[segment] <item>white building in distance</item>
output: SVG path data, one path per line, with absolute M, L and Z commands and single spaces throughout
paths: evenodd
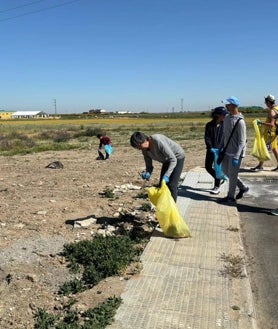
M 17 111 L 13 113 L 12 116 L 13 119 L 35 119 L 48 118 L 49 116 L 50 115 L 45 112 L 41 111 Z

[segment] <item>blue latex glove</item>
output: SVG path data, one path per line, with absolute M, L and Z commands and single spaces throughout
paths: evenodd
M 212 148 L 211 147 L 210 152 L 213 153 L 219 154 L 220 152 L 221 151 L 217 148 Z
M 232 160 L 232 164 L 235 168 L 236 167 L 239 165 L 239 160 L 235 158 L 233 158 Z
M 261 120 L 257 120 L 257 125 L 262 125 L 262 121 Z
M 169 182 L 169 177 L 165 175 L 164 175 L 162 179 L 163 180 L 164 180 L 166 184 Z
M 149 180 L 151 176 L 152 175 L 148 172 L 145 172 L 141 173 L 141 178 L 145 180 Z

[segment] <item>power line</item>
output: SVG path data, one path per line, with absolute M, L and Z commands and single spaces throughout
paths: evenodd
M 46 0 L 40 0 L 31 2 L 25 4 L 10 8 L 4 10 L 0 10 L 0 13 L 2 13 L 18 9 L 24 7 L 32 5 L 36 3 L 42 2 Z
M 47 7 L 40 9 L 28 12 L 14 16 L 8 18 L 2 19 L 0 19 L 0 23 L 1 22 L 18 18 L 24 16 L 30 15 L 45 11 L 50 10 L 55 8 L 60 7 L 73 3 L 80 1 L 81 0 L 73 0 L 71 1 L 67 1 L 61 4 L 56 5 Z

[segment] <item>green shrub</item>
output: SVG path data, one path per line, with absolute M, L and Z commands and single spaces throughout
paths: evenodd
M 146 191 L 142 191 L 144 192 L 140 192 L 133 198 L 143 199 L 147 199 L 148 197 L 148 195 Z
M 57 131 L 56 135 L 53 140 L 55 143 L 59 143 L 68 141 L 71 138 L 69 132 L 65 131 L 66 130 L 62 130 L 58 132 Z
M 106 187 L 103 193 L 104 197 L 112 199 L 116 196 L 115 195 L 113 191 L 114 190 L 108 187 Z
M 99 134 L 104 134 L 100 128 L 92 128 L 90 127 L 85 130 L 84 129 L 84 128 L 80 130 L 83 130 L 77 133 L 75 133 L 74 138 L 83 137 L 81 136 L 93 137 L 97 136 Z
M 84 285 L 90 287 L 95 285 L 103 279 L 110 276 L 117 275 L 129 265 L 140 253 L 135 247 L 135 243 L 127 236 L 108 236 L 104 237 L 100 235 L 96 235 L 92 240 L 85 240 L 65 245 L 62 254 L 69 263 L 70 269 L 75 272 L 80 270 L 82 273 L 82 278 L 80 282 L 72 281 L 62 286 L 60 290 L 62 294 L 76 293 L 78 289 L 84 290 Z
M 149 210 L 150 212 L 152 208 L 151 203 L 147 202 L 149 203 L 145 203 L 141 205 L 140 210 L 148 212 Z
M 43 309 L 40 309 L 36 312 L 35 317 L 35 323 L 34 328 L 37 329 L 46 329 L 53 328 L 53 326 L 55 323 L 55 318 L 54 316 L 49 314 Z
M 75 294 L 82 291 L 86 290 L 86 288 L 82 281 L 77 279 L 74 279 L 70 281 L 63 284 L 60 288 L 58 292 L 59 294 L 64 295 Z
M 76 311 L 71 310 L 69 304 L 69 307 L 65 308 L 63 316 L 55 316 L 50 314 L 43 309 L 39 309 L 34 316 L 35 320 L 35 329 L 103 329 L 113 322 L 114 317 L 118 308 L 122 302 L 122 298 L 113 296 L 108 298 L 104 302 L 93 308 L 86 310 L 84 313 L 80 314 Z
M 122 299 L 114 296 L 109 298 L 103 303 L 93 309 L 90 309 L 84 312 L 82 316 L 86 318 L 88 318 L 88 320 L 85 324 L 84 328 L 93 329 L 99 329 L 106 328 L 106 326 L 112 323 L 117 309 L 120 305 L 122 303 Z

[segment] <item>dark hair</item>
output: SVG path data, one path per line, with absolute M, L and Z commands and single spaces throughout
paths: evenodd
M 130 145 L 135 148 L 138 148 L 141 144 L 147 140 L 148 140 L 148 135 L 147 137 L 144 133 L 140 132 L 134 132 L 131 137 L 130 140 Z
M 97 134 L 96 138 L 97 136 L 97 138 L 101 138 L 102 135 L 101 134 Z
M 220 115 L 226 115 L 228 113 L 225 107 L 221 106 L 220 106 L 218 107 L 217 107 L 211 110 L 211 117 L 214 118 L 215 118 Z
M 267 102 L 272 105 L 275 104 L 275 100 L 272 100 L 267 97 L 265 98 L 265 102 Z

